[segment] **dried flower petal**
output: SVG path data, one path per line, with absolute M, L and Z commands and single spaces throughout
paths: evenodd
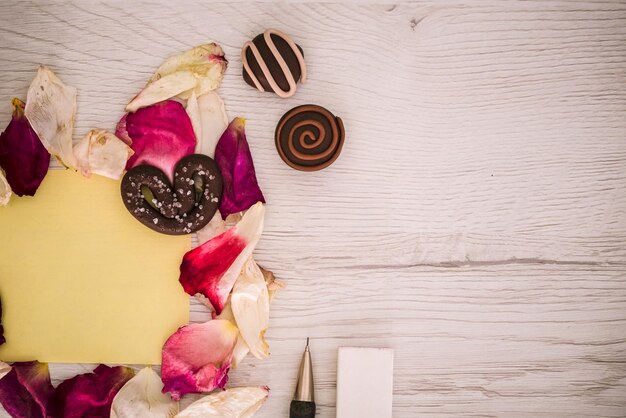
M 0 324 L 0 345 L 5 343 L 6 341 L 5 337 L 4 336 L 4 329 L 1 323 Z M 0 319 L 2 316 L 2 305 L 0 301 Z M 1 362 L 0 362 L 0 363 L 5 364 Z M 2 171 L 1 169 L 0 172 Z
M 216 146 L 221 136 L 228 126 L 228 120 L 225 109 L 224 103 L 218 94 L 214 91 L 210 91 L 197 98 L 194 92 L 187 102 L 186 110 L 191 120 L 197 140 L 196 153 L 204 154 L 214 158 Z
M 262 272 L 254 260 L 251 257 L 245 264 L 240 273 L 233 288 L 230 300 L 232 311 L 241 334 L 249 348 L 252 355 L 259 359 L 266 358 L 269 354 L 269 346 L 265 341 L 264 336 L 269 325 L 269 295 L 267 286 Z
M 124 115 L 118 124 L 116 134 L 122 141 L 130 142 L 134 153 L 127 162 L 126 169 L 128 170 L 138 165 L 145 164 L 151 165 L 161 169 L 172 182 L 175 164 L 183 157 L 193 153 L 196 145 L 196 140 L 190 120 L 183 106 L 178 102 L 171 100 L 167 100 L 139 110 L 137 112 Z
M 0 206 L 4 206 L 8 204 L 10 200 L 12 193 L 11 188 L 4 174 L 4 172 L 0 167 Z
M 9 373 L 12 369 L 11 365 L 8 364 L 2 361 L 0 361 L 0 380 Z
M 54 392 L 51 382 L 47 363 L 40 363 L 36 361 L 30 362 L 19 362 L 12 365 L 11 369 L 0 381 L 0 402 L 7 412 L 14 418 L 46 418 L 50 416 L 49 409 L 50 402 Z
M 274 273 L 259 266 L 260 270 L 261 270 L 265 280 L 268 290 L 269 294 L 270 302 L 271 303 L 277 291 L 286 287 L 285 283 L 279 280 L 275 277 Z
M 12 102 L 13 108 L 12 118 L 4 132 L 0 136 L 0 166 L 4 169 L 8 183 L 15 194 L 22 196 L 26 195 L 33 196 L 47 173 L 50 160 L 50 155 L 31 126 L 28 120 L 24 115 L 24 103 L 15 97 Z
M 267 399 L 269 394 L 269 387 L 249 387 L 231 388 L 222 392 L 211 394 L 196 401 L 175 417 L 177 418 L 250 418 L 258 411 Z
M 205 93 L 217 88 L 221 82 L 227 65 L 222 48 L 215 43 L 211 43 L 198 46 L 176 56 L 170 57 L 159 67 L 146 86 L 126 107 L 126 112 L 134 112 L 139 109 L 177 96 L 183 99 L 188 99 L 193 91 L 198 98 Z
M 75 145 L 74 152 L 76 158 L 79 171 L 85 176 L 89 177 L 92 173 L 117 180 L 121 178 L 128 159 L 133 153 L 132 149 L 123 141 L 112 133 L 102 129 L 91 129 L 80 142 Z
M 251 255 L 261 235 L 263 227 L 264 207 L 259 201 L 247 211 L 239 223 L 229 230 L 186 253 L 184 257 L 180 268 L 181 274 L 179 280 L 186 292 L 191 295 L 200 294 L 207 298 L 218 316 L 221 312 L 223 307 L 244 263 Z
M 215 319 L 202 324 L 192 324 L 181 327 L 165 343 L 162 353 L 162 365 L 161 372 L 164 385 L 163 392 L 170 392 L 173 399 L 177 400 L 187 393 L 205 392 L 224 387 L 227 383 L 233 350 L 237 340 L 238 330 L 230 321 Z
M 225 221 L 223 221 L 219 212 L 217 210 L 210 222 L 204 227 L 196 232 L 198 238 L 198 242 L 201 244 L 221 234 L 227 230 Z
M 235 293 L 234 289 L 221 313 L 217 318 L 228 320 L 239 327 L 240 331 L 237 343 L 233 352 L 232 367 L 237 368 L 250 351 L 250 350 L 242 335 L 243 332 L 249 333 L 252 329 L 244 321 L 242 326 L 236 320 L 232 308 L 232 301 Z M 251 256 L 247 263 L 252 263 L 256 265 L 262 273 L 269 296 L 269 302 L 271 303 L 276 292 L 285 287 L 284 283 L 276 279 L 272 272 L 263 268 L 256 263 Z M 267 347 L 264 338 L 264 334 L 267 327 L 259 326 L 258 339 L 255 332 L 251 332 L 252 340 L 259 344 L 260 347 Z M 261 322 L 252 317 L 249 322 L 253 325 Z M 242 272 L 246 270 L 245 266 Z M 236 282 L 235 287 L 238 287 Z
M 239 332 L 233 353 L 231 361 L 232 368 L 237 368 L 250 351 L 248 347 L 240 333 Z M 236 322 L 231 308 L 230 297 L 219 315 L 213 319 L 221 319 L 230 321 L 234 325 L 236 326 Z
M 110 418 L 138 418 L 142 417 L 161 418 L 171 418 L 175 416 L 179 410 L 178 402 L 174 401 L 168 396 L 162 393 L 163 385 L 159 376 L 152 368 L 146 367 L 140 371 L 122 387 L 113 400 L 111 408 L 111 413 Z
M 72 138 L 76 109 L 76 91 L 74 87 L 64 85 L 58 77 L 45 66 L 40 66 L 37 75 L 29 87 L 24 113 L 30 124 L 49 153 L 56 157 L 59 162 L 69 168 L 76 169 L 76 163 L 72 149 Z
M 244 131 L 245 122 L 244 118 L 235 118 L 230 124 L 218 142 L 215 152 L 215 158 L 223 177 L 223 193 L 220 205 L 220 211 L 224 219 L 230 215 L 247 209 L 256 202 L 266 202 L 259 186 L 256 177 L 253 161 Z
M 80 374 L 63 382 L 57 387 L 51 402 L 52 415 L 56 417 L 71 418 L 96 417 L 109 417 L 112 403 L 114 398 L 118 392 L 134 375 L 134 371 L 127 367 L 121 366 L 111 367 L 101 364 L 91 373 Z

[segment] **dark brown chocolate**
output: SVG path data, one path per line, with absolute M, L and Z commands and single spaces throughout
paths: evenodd
M 308 104 L 296 107 L 287 112 L 280 120 L 275 131 L 275 143 L 279 154 L 285 163 L 295 169 L 303 171 L 313 171 L 320 170 L 330 165 L 336 160 L 340 153 L 344 142 L 345 134 L 343 123 L 339 117 L 335 117 L 331 112 L 320 106 Z
M 122 179 L 121 192 L 124 204 L 131 214 L 142 223 L 155 231 L 171 235 L 180 235 L 192 233 L 204 227 L 211 219 L 218 209 L 222 193 L 222 177 L 218 167 L 214 160 L 207 156 L 199 154 L 194 154 L 182 158 L 175 167 L 173 187 L 162 171 L 154 166 L 146 165 L 139 165 L 128 171 Z
M 289 97 L 295 93 L 297 81 L 305 82 L 306 76 L 306 68 L 302 48 L 293 42 L 289 36 L 275 29 L 269 29 L 262 34 L 257 35 L 252 41 L 246 42 L 242 49 L 243 75 L 245 82 L 261 91 L 271 91 L 282 97 Z M 286 69 L 280 65 L 286 65 Z

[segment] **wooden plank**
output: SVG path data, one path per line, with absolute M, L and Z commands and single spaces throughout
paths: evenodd
M 23 97 L 39 63 L 49 64 L 66 82 L 80 89 L 76 139 L 93 127 L 113 128 L 125 105 L 165 57 L 214 38 L 224 46 L 230 65 L 220 92 L 231 116 L 244 115 L 260 182 L 268 201 L 266 228 L 255 257 L 289 284 L 273 305 L 270 338 L 273 356 L 265 362 L 249 359 L 231 374 L 232 384 L 269 384 L 272 397 L 257 417 L 285 416 L 304 337 L 313 337 L 320 417 L 334 417 L 335 352 L 338 345 L 387 345 L 396 349 L 395 416 L 625 416 L 626 378 L 626 140 L 626 5 L 622 2 L 479 2 L 468 5 L 436 2 L 387 5 L 319 4 L 209 4 L 197 1 L 180 4 L 160 0 L 127 3 L 22 2 L 0 3 L 0 127 L 8 123 L 11 96 Z M 344 119 L 348 136 L 342 155 L 329 169 L 316 173 L 298 173 L 282 163 L 273 146 L 273 131 L 280 116 L 292 106 L 310 102 L 326 106 Z M 241 81 L 239 51 L 244 41 L 272 25 L 292 34 L 304 50 L 311 76 L 292 99 L 282 100 L 256 92 Z M 53 365 L 54 378 L 59 379 L 92 368 L 84 365 Z M 192 319 L 198 322 L 209 317 L 203 307 L 193 304 Z
M 338 346 L 379 346 L 395 348 L 394 416 L 409 417 L 430 414 L 444 416 L 622 416 L 626 410 L 626 367 L 623 360 L 626 353 L 626 273 L 622 267 L 602 267 L 525 264 L 516 265 L 473 267 L 396 267 L 380 269 L 325 268 L 322 273 L 313 266 L 303 266 L 296 276 L 281 272 L 290 285 L 275 298 L 268 338 L 272 355 L 263 362 L 248 357 L 241 367 L 231 372 L 231 385 L 268 384 L 271 388 L 270 399 L 258 417 L 286 416 L 301 353 L 306 337 L 311 337 L 319 417 L 334 417 L 336 356 Z M 53 376 L 60 379 L 68 377 L 84 368 L 54 365 Z M 200 306 L 193 308 L 195 321 L 203 320 Z

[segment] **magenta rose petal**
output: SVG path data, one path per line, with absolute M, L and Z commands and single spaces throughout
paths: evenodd
M 5 337 L 4 336 L 4 329 L 0 321 L 0 345 L 4 344 L 6 341 Z M 0 300 L 0 319 L 2 316 L 2 305 Z
M 259 187 L 256 176 L 253 161 L 245 134 L 245 119 L 236 117 L 230 124 L 219 140 L 215 150 L 215 160 L 219 167 L 223 178 L 223 193 L 220 205 L 220 211 L 223 219 L 226 219 L 228 215 L 245 210 L 257 202 L 265 203 L 264 197 Z
M 224 388 L 228 380 L 228 373 L 231 363 L 232 355 L 238 336 L 238 330 L 230 321 L 216 319 L 200 324 L 192 324 L 181 327 L 166 341 L 162 351 L 162 360 L 161 377 L 164 384 L 163 393 L 170 392 L 173 399 L 178 400 L 185 394 L 211 391 L 217 388 Z
M 19 196 L 33 196 L 47 173 L 50 161 L 50 155 L 31 126 L 29 121 L 24 115 L 24 103 L 15 97 L 12 102 L 13 110 L 12 118 L 5 130 L 0 136 L 0 166 L 4 169 L 6 178 L 13 192 Z
M 262 203 L 258 202 L 249 209 L 235 226 L 192 250 L 186 253 L 180 267 L 180 282 L 187 293 L 191 295 L 199 294 L 207 298 L 216 314 L 220 314 L 244 264 L 251 255 L 261 235 L 263 227 L 264 207 Z
M 0 402 L 7 412 L 14 418 L 46 418 L 50 416 L 49 405 L 54 392 L 51 382 L 47 363 L 40 363 L 36 361 L 24 362 L 14 363 L 11 369 L 0 381 Z
M 161 169 L 172 182 L 175 165 L 182 157 L 193 154 L 196 146 L 196 139 L 192 124 L 183 106 L 177 101 L 167 100 L 124 115 L 117 126 L 116 135 L 125 142 L 129 142 L 134 153 L 127 161 L 126 170 L 145 163 Z
M 56 417 L 72 418 L 95 417 L 109 417 L 112 403 L 116 394 L 134 375 L 134 371 L 130 368 L 122 366 L 111 367 L 101 364 L 92 372 L 79 375 L 64 381 L 57 387 L 51 402 L 52 415 Z

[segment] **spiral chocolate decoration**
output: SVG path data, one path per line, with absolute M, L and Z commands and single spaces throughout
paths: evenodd
M 285 163 L 295 169 L 303 171 L 314 171 L 323 169 L 333 163 L 341 152 L 345 136 L 344 128 L 342 120 L 323 107 L 315 105 L 302 105 L 289 110 L 280 120 L 275 131 L 275 143 L 279 154 Z
M 133 168 L 126 173 L 122 180 L 121 187 L 121 194 L 127 210 L 138 220 L 146 226 L 158 232 L 171 235 L 180 235 L 192 233 L 207 225 L 219 207 L 222 191 L 222 177 L 218 167 L 214 160 L 207 156 L 199 154 L 194 154 L 182 158 L 175 167 L 173 186 L 161 170 L 151 165 L 140 165 Z

